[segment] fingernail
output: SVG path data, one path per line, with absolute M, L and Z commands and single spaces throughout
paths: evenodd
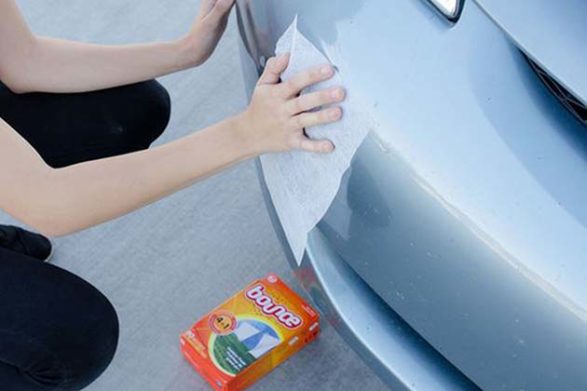
M 344 91 L 340 88 L 336 89 L 332 92 L 332 97 L 336 99 L 340 99 L 343 98 L 344 94 Z
M 325 66 L 321 68 L 321 73 L 326 76 L 331 75 L 332 71 L 332 67 L 328 66 Z
M 333 109 L 332 111 L 331 109 L 330 117 L 333 119 L 338 119 L 341 115 L 341 110 L 337 109 Z

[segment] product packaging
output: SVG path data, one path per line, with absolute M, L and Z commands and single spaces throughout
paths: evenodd
M 191 364 L 211 385 L 215 391 L 235 391 L 247 388 L 316 338 L 320 330 L 318 313 L 274 274 L 270 274 L 263 279 L 255 281 L 194 324 L 192 328 L 180 335 L 180 344 L 182 353 Z

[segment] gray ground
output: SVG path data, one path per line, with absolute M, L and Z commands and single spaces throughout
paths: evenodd
M 117 308 L 121 323 L 121 335 L 119 349 L 113 363 L 104 375 L 87 390 L 93 391 L 121 391 L 206 390 L 206 385 L 181 357 L 178 347 L 178 335 L 199 317 L 252 280 L 273 270 L 293 284 L 286 262 L 270 224 L 252 164 L 247 163 L 133 214 L 91 230 L 56 241 L 55 263 L 87 279 L 105 293 Z M 119 43 L 173 38 L 186 30 L 196 12 L 198 1 L 118 0 L 87 1 L 71 0 L 20 0 L 20 4 L 34 30 L 41 34 L 106 43 Z M 164 78 L 163 82 L 169 89 L 174 102 L 173 115 L 169 129 L 159 142 L 171 140 L 245 108 L 246 101 L 236 45 L 237 36 L 233 18 L 226 36 L 213 58 L 201 68 Z M 254 390 L 384 390 L 383 385 L 328 326 L 321 338 L 261 381 Z M 5 215 L 0 215 L 0 222 L 14 222 Z

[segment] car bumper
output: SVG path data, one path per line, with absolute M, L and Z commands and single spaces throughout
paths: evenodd
M 319 229 L 315 229 L 308 235 L 308 246 L 301 263 L 297 263 L 290 249 L 264 180 L 261 162 L 256 160 L 258 176 L 272 224 L 286 254 L 288 261 L 301 285 L 321 311 L 322 315 L 390 388 L 396 391 L 407 390 L 477 390 L 478 388 L 464 376 L 426 342 L 387 305 L 353 270 L 331 247 Z

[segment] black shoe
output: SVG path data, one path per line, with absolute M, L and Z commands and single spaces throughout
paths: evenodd
M 46 263 L 52 257 L 53 247 L 49 239 L 41 235 L 27 231 L 21 228 L 12 226 L 0 225 L 0 247 L 12 251 L 35 258 Z

